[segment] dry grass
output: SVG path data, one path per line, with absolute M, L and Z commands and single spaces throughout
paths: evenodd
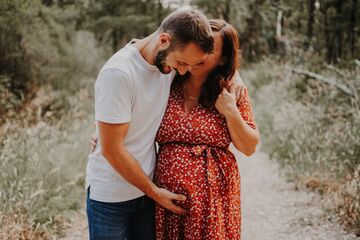
M 1 34 L 3 40 L 0 47 L 7 49 L 6 53 L 12 56 L 7 64 L 8 69 L 0 77 L 0 202 L 0 239 L 55 239 L 62 234 L 68 218 L 68 212 L 79 209 L 83 205 L 85 168 L 89 146 L 88 141 L 93 129 L 93 86 L 97 71 L 104 61 L 106 52 L 103 48 L 99 47 L 93 33 L 77 30 L 75 24 L 79 12 L 74 10 L 50 9 L 29 2 L 29 6 L 24 4 L 18 12 L 20 17 L 13 19 L 9 12 L 2 21 L 9 22 L 8 32 Z M 3 4 L 11 5 L 11 1 Z M 27 24 L 20 24 L 23 20 Z
M 349 229 L 353 230 L 357 236 L 360 236 L 360 164 L 357 169 L 354 173 L 352 177 L 343 185 L 341 189 L 333 194 L 330 199 L 334 206 L 340 217 L 340 221 Z
M 8 103 L 6 109 L 1 109 L 3 114 L 0 120 L 0 193 L 0 239 L 52 239 L 62 234 L 67 221 L 67 212 L 78 209 L 82 206 L 84 199 L 84 177 L 89 147 L 88 143 L 89 137 L 93 131 L 93 99 L 92 92 L 95 74 L 103 61 L 103 54 L 102 49 L 96 47 L 95 41 L 91 34 L 84 32 L 79 32 L 74 34 L 71 47 L 67 47 L 67 55 L 51 65 L 44 67 L 45 73 L 61 64 L 61 68 L 53 73 L 57 76 L 51 81 L 61 81 L 56 84 L 47 84 L 33 85 L 29 92 L 21 98 L 12 94 L 6 84 L 0 84 L 0 93 L 1 99 L 0 103 Z M 30 45 L 35 50 L 42 46 Z M 5 83 L 7 78 L 3 76 L 0 80 Z M 59 79 L 61 72 L 68 73 Z M 65 64 L 61 63 L 67 59 L 70 60 Z M 41 52 L 34 55 L 41 56 Z M 42 54 L 46 54 L 45 49 Z
M 75 95 L 64 100 L 69 107 L 60 120 L 53 119 L 53 114 L 38 121 L 36 112 L 30 112 L 24 113 L 28 118 L 8 119 L 2 129 L 6 134 L 2 138 L 0 161 L 0 198 L 2 203 L 0 207 L 0 229 L 1 235 L 16 239 L 48 239 L 52 236 L 62 234 L 67 211 L 79 209 L 84 201 L 84 180 L 86 157 L 88 150 L 88 140 L 92 130 L 93 115 L 89 115 L 91 98 L 86 90 L 81 90 Z
M 248 85 L 254 100 L 256 118 L 262 133 L 263 149 L 280 162 L 289 180 L 295 181 L 298 187 L 311 189 L 318 192 L 324 196 L 324 201 L 333 202 L 331 209 L 339 213 L 344 224 L 350 230 L 360 234 L 360 216 L 359 195 L 360 182 L 358 176 L 360 161 L 360 110 L 359 106 L 360 86 L 360 67 L 352 63 L 347 64 L 345 68 L 334 70 L 319 64 L 291 63 L 279 63 L 269 59 L 264 60 L 242 71 L 242 75 Z M 345 94 L 337 89 L 321 82 L 298 75 L 286 70 L 289 68 L 300 68 L 316 72 L 326 76 L 336 78 L 339 83 L 346 85 L 355 92 L 355 98 Z

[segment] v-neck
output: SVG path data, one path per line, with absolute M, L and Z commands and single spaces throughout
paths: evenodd
M 180 108 L 182 113 L 186 115 L 190 115 L 191 114 L 198 108 L 199 108 L 200 104 L 199 103 L 192 108 L 188 111 L 186 111 L 185 107 L 185 103 L 184 92 L 183 85 L 179 85 L 179 88 L 177 92 L 180 96 L 179 95 L 180 101 Z

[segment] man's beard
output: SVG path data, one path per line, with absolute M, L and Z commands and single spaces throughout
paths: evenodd
M 167 74 L 171 72 L 171 71 L 170 67 L 166 64 L 166 58 L 169 52 L 167 48 L 166 50 L 159 50 L 154 59 L 154 63 L 157 68 L 158 68 L 161 73 Z M 170 70 L 167 70 L 168 69 Z

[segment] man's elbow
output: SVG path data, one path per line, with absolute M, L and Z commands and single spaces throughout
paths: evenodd
M 101 154 L 107 159 L 110 159 L 112 155 L 112 154 L 110 150 L 106 148 L 102 148 L 101 150 Z
M 116 155 L 117 154 L 115 149 L 113 148 L 115 147 L 112 147 L 108 146 L 110 147 L 103 146 L 101 150 L 102 155 L 107 159 L 109 160 L 113 158 L 115 154 Z
M 115 145 L 117 146 L 112 145 L 110 146 L 102 146 L 101 151 L 102 155 L 107 159 L 109 160 L 114 158 L 115 157 L 120 155 L 120 156 L 124 154 L 125 149 L 124 145 L 120 144 Z

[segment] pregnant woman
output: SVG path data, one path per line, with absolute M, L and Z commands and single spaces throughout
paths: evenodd
M 186 215 L 179 215 L 165 209 L 158 205 L 156 207 L 156 239 L 209 239 L 213 240 L 240 239 L 241 216 L 240 195 L 240 177 L 236 160 L 233 153 L 229 151 L 229 145 L 231 141 L 237 149 L 247 155 L 251 155 L 254 151 L 259 140 L 259 133 L 255 125 L 250 102 L 246 86 L 242 86 L 242 95 L 237 103 L 234 91 L 234 86 L 229 84 L 238 66 L 239 54 L 238 37 L 234 28 L 222 20 L 210 20 L 215 40 L 215 46 L 214 53 L 208 56 L 204 62 L 196 68 L 189 69 L 189 74 L 174 79 L 167 108 L 156 138 L 159 148 L 154 180 L 157 185 L 173 192 L 187 196 L 187 201 L 176 203 L 189 211 Z

